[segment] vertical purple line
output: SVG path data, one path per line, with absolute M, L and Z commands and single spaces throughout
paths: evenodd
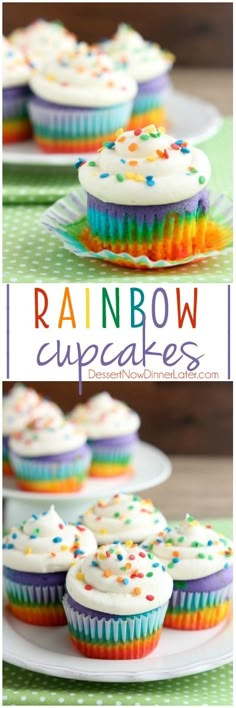
M 9 379 L 10 377 L 10 286 L 8 283 L 6 286 L 6 378 Z
M 227 295 L 227 343 L 228 347 L 227 356 L 227 376 L 229 380 L 231 377 L 231 350 L 230 352 L 231 345 L 231 297 L 230 284 L 226 287 L 228 288 Z

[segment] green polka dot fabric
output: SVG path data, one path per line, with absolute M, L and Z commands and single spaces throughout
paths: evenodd
M 113 706 L 142 706 L 146 705 L 159 706 L 217 706 L 232 705 L 232 686 L 233 678 L 231 665 L 200 674 L 166 681 L 141 683 L 136 684 L 132 683 L 123 685 L 118 683 L 101 684 L 96 682 L 88 684 L 84 682 L 72 680 L 67 680 L 57 677 L 49 677 L 16 668 L 8 664 L 4 664 L 3 669 L 4 688 L 2 697 L 4 705 L 63 705 L 68 706 L 72 705 Z
M 206 259 L 200 262 L 161 270 L 143 272 L 117 266 L 91 258 L 79 258 L 65 249 L 55 235 L 51 234 L 39 223 L 47 207 L 76 187 L 77 181 L 77 173 L 73 168 L 63 167 L 21 166 L 5 165 L 3 195 L 4 200 L 3 219 L 3 282 L 10 282 L 106 282 L 130 282 L 155 283 L 159 280 L 167 282 L 192 282 L 196 283 L 207 282 L 232 282 L 232 250 L 228 250 L 220 255 Z M 232 197 L 232 120 L 229 118 L 224 120 L 222 127 L 218 134 L 202 145 L 210 158 L 212 166 L 211 188 L 218 193 L 224 192 L 227 196 Z
M 113 683 L 85 682 L 55 677 L 24 670 L 4 662 L 3 667 L 3 705 L 60 705 L 125 706 L 142 706 L 146 705 L 159 706 L 216 706 L 233 705 L 233 670 L 231 664 L 202 673 L 170 680 L 152 681 L 141 683 Z M 232 521 L 228 519 L 209 520 L 204 523 L 210 523 L 216 530 L 220 531 L 230 538 L 232 534 Z

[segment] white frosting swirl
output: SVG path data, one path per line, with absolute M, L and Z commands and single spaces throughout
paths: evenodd
M 134 494 L 119 493 L 115 495 L 107 501 L 100 500 L 83 514 L 82 519 L 86 526 L 92 530 L 96 537 L 98 544 L 110 543 L 115 540 L 124 541 L 131 539 L 135 542 L 140 542 L 152 533 L 156 533 L 165 528 L 167 521 L 160 511 L 153 506 L 151 500 L 146 500 Z
M 88 438 L 92 440 L 97 439 L 117 437 L 136 432 L 140 426 L 140 419 L 137 413 L 132 410 L 123 402 L 113 399 L 108 392 L 104 392 L 93 397 L 85 404 L 80 404 L 74 408 L 70 415 L 70 419 L 79 429 L 84 430 Z
M 76 38 L 74 34 L 70 32 L 59 22 L 49 22 L 42 19 L 38 19 L 25 28 L 19 28 L 12 32 L 9 38 L 12 43 L 21 50 L 30 64 L 34 67 L 40 68 L 47 60 L 48 55 L 51 57 L 60 55 L 64 51 L 68 51 L 76 45 Z
M 32 514 L 28 521 L 23 522 L 21 526 L 12 528 L 10 533 L 4 538 L 3 547 L 3 562 L 4 566 L 16 570 L 27 572 L 45 573 L 54 571 L 67 570 L 70 566 L 79 556 L 83 557 L 88 554 L 93 553 L 96 549 L 96 540 L 92 532 L 81 525 L 75 526 L 71 524 L 63 522 L 52 505 L 49 510 L 40 515 Z
M 82 186 L 90 193 L 102 201 L 116 204 L 137 205 L 163 205 L 183 200 L 193 196 L 202 190 L 209 180 L 211 172 L 210 165 L 207 155 L 201 150 L 191 146 L 188 142 L 181 139 L 176 141 L 174 137 L 164 134 L 163 129 L 158 129 L 154 125 L 143 128 L 138 135 L 136 131 L 119 131 L 115 140 L 102 148 L 93 161 L 89 160 L 79 167 L 79 179 Z
M 160 606 L 167 602 L 172 592 L 173 582 L 171 577 L 165 570 L 152 553 L 148 554 L 128 540 L 125 545 L 119 543 L 103 546 L 94 554 L 77 563 L 69 570 L 66 580 L 66 586 L 69 594 L 75 601 L 88 608 L 117 615 L 134 614 L 147 611 Z
M 42 400 L 38 393 L 33 389 L 20 384 L 15 384 L 7 395 L 3 397 L 3 434 L 7 436 L 15 432 L 21 431 L 29 423 Z
M 140 83 L 153 79 L 169 71 L 172 66 L 175 59 L 174 55 L 167 51 L 163 51 L 159 45 L 145 40 L 140 34 L 127 24 L 123 23 L 118 26 L 117 31 L 112 39 L 103 43 L 104 49 L 113 59 L 119 65 L 124 68 Z
M 94 48 L 90 47 L 85 43 L 81 43 L 75 49 L 47 62 L 41 70 L 32 73 L 30 85 L 35 94 L 49 101 L 68 106 L 93 107 L 103 107 L 121 104 L 134 98 L 137 92 L 136 81 L 125 72 L 116 71 L 111 59 L 104 54 Z
M 3 84 L 3 88 L 7 88 L 19 86 L 27 84 L 29 80 L 29 69 L 27 64 L 21 51 L 16 48 L 3 36 L 2 43 L 2 66 L 3 72 L 2 76 Z
M 201 524 L 187 513 L 185 520 L 177 526 L 172 527 L 168 527 L 158 534 L 153 541 L 149 539 L 149 547 L 157 556 L 166 567 L 167 571 L 171 574 L 174 580 L 192 580 L 202 578 L 213 574 L 232 564 L 232 542 L 222 535 L 214 531 L 210 526 Z
M 10 450 L 18 455 L 25 457 L 33 457 L 60 454 L 79 449 L 85 443 L 86 437 L 83 432 L 79 431 L 73 424 L 62 419 L 55 419 L 52 424 L 43 417 L 35 417 L 33 421 L 23 430 L 11 436 L 9 442 L 9 446 Z

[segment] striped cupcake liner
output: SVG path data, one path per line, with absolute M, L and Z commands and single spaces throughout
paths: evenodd
M 56 234 L 62 242 L 64 247 L 81 258 L 92 257 L 130 268 L 149 269 L 172 267 L 182 264 L 187 264 L 205 258 L 218 255 L 232 243 L 232 234 L 233 218 L 232 201 L 223 194 L 217 195 L 210 191 L 210 207 L 208 215 L 207 227 L 208 251 L 201 250 L 200 239 L 198 245 L 199 251 L 186 257 L 182 256 L 173 260 L 163 253 L 156 258 L 150 257 L 145 251 L 145 243 L 142 247 L 144 253 L 137 255 L 133 255 L 124 249 L 121 253 L 117 253 L 108 247 L 104 248 L 100 245 L 96 245 L 96 241 L 91 235 L 87 220 L 86 195 L 81 187 L 57 202 L 44 213 L 41 223 L 51 232 Z
M 164 626 L 176 629 L 191 630 L 206 629 L 216 625 L 226 617 L 230 609 L 232 594 L 232 583 L 218 590 L 206 592 L 192 592 L 176 589 L 174 589 L 170 599 L 165 619 Z
M 54 626 L 66 624 L 66 620 L 62 602 L 65 587 L 66 571 L 64 574 L 64 583 L 58 584 L 53 584 L 38 586 L 17 582 L 6 576 L 6 572 L 4 572 L 4 587 L 8 602 L 8 606 L 13 615 L 22 621 L 32 624 L 44 626 Z M 46 573 L 44 583 L 46 578 Z
M 127 126 L 132 110 L 133 102 L 129 101 L 121 105 L 101 108 L 100 109 L 60 107 L 46 104 L 44 106 L 41 100 L 39 104 L 37 98 L 32 98 L 29 103 L 29 110 L 33 126 L 35 138 L 38 143 L 45 151 L 52 152 L 66 152 L 93 151 L 99 148 L 104 139 L 113 139 L 115 133 L 118 128 Z
M 63 599 L 63 604 L 71 638 L 76 647 L 84 654 L 91 657 L 114 659 L 139 658 L 148 654 L 158 643 L 167 608 L 167 604 L 146 613 L 136 615 L 106 619 L 89 616 L 89 609 L 85 609 L 84 613 L 71 607 L 69 595 L 66 593 Z
M 28 110 L 29 90 L 22 86 L 22 93 L 17 95 L 5 95 L 3 90 L 3 142 L 4 144 L 16 142 L 28 139 L 32 136 L 32 130 L 28 114 Z
M 14 452 L 10 451 L 9 456 L 18 483 L 21 488 L 34 491 L 35 490 L 48 492 L 53 491 L 57 493 L 69 491 L 78 490 L 84 482 L 88 473 L 91 457 L 89 448 L 81 457 L 79 456 L 72 460 L 57 462 L 39 461 L 18 456 Z
M 107 478 L 121 475 L 131 471 L 131 462 L 133 457 L 135 446 L 134 444 L 125 446 L 125 444 L 116 447 L 116 445 L 108 448 L 101 443 L 99 444 L 96 440 L 96 445 L 89 441 L 92 453 L 92 460 L 89 472 L 90 476 L 103 477 L 107 477 Z

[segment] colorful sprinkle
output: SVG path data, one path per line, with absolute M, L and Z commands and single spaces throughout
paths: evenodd
M 200 176 L 198 181 L 199 181 L 200 184 L 204 184 L 206 181 L 205 177 L 204 176 Z
M 57 543 L 62 542 L 63 539 L 59 536 L 55 537 L 52 539 L 54 543 Z
M 100 176 L 100 178 L 105 178 L 109 177 L 109 173 L 102 173 L 98 176 Z
M 137 150 L 138 148 L 138 147 L 137 143 L 131 143 L 128 148 L 128 150 L 132 152 Z
M 87 584 L 84 586 L 87 591 L 88 591 L 92 590 L 92 586 L 88 584 Z
M 150 594 L 146 596 L 146 599 L 149 601 L 153 601 L 154 600 L 154 596 Z
M 140 588 L 136 586 L 136 587 L 133 588 L 133 594 L 135 595 L 139 595 L 141 594 L 141 590 Z
M 117 175 L 116 173 L 116 178 L 118 182 L 122 182 L 125 181 L 125 177 L 120 173 L 118 173 Z

